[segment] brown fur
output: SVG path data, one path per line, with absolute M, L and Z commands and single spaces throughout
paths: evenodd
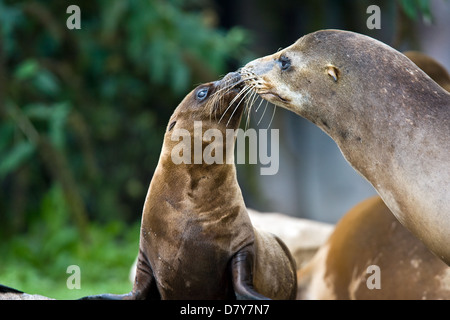
M 360 203 L 345 215 L 336 226 L 335 230 L 327 242 L 319 251 L 307 266 L 298 272 L 299 286 L 298 299 L 450 299 L 450 268 L 442 261 L 436 257 L 404 227 L 397 220 L 379 197 L 374 197 Z M 366 270 L 371 265 L 377 265 L 380 269 L 381 289 L 369 289 L 367 285 L 368 278 L 374 273 Z
M 425 246 L 399 223 L 379 197 L 373 197 L 357 205 L 341 219 L 330 238 L 308 265 L 298 271 L 299 282 L 298 299 L 450 299 L 450 267 L 428 251 Z M 424 54 L 416 52 L 406 52 L 405 54 L 433 79 L 446 89 L 450 91 L 448 73 L 438 62 Z M 367 273 L 367 267 L 373 264 L 379 265 L 381 273 L 381 289 L 369 289 L 366 283 L 371 272 Z
M 250 246 L 255 254 L 253 283 L 256 292 L 273 299 L 295 299 L 296 287 L 295 264 L 290 263 L 291 255 L 273 236 L 265 236 L 254 229 L 250 221 L 236 177 L 236 172 L 234 164 L 179 164 L 174 164 L 171 158 L 172 148 L 180 142 L 171 140 L 171 133 L 178 128 L 189 130 L 193 137 L 194 129 L 194 120 L 201 121 L 203 131 L 213 128 L 219 129 L 225 138 L 227 129 L 236 129 L 240 122 L 243 106 L 238 108 L 232 120 L 227 124 L 234 107 L 227 111 L 228 115 L 219 123 L 219 119 L 237 93 L 231 91 L 223 94 L 223 98 L 212 105 L 197 102 L 195 95 L 197 88 L 184 99 L 171 117 L 165 137 L 159 162 L 149 187 L 143 211 L 139 253 L 134 287 L 131 294 L 131 298 L 194 299 L 235 299 L 230 261 L 244 247 Z M 211 95 L 224 87 L 220 82 L 201 85 L 208 88 Z
M 333 138 L 350 164 L 372 184 L 399 221 L 406 227 L 440 258 L 450 264 L 450 172 L 449 168 L 450 148 L 450 95 L 406 57 L 390 47 L 369 37 L 351 32 L 335 30 L 323 30 L 304 36 L 291 46 L 272 55 L 255 60 L 246 65 L 241 71 L 246 83 L 267 100 L 294 112 L 314 123 Z
M 447 91 L 450 91 L 450 76 L 446 69 L 442 65 L 432 58 L 420 52 L 414 51 L 408 51 L 403 53 L 407 57 L 413 62 L 421 69 L 425 72 L 437 83 L 444 89 Z

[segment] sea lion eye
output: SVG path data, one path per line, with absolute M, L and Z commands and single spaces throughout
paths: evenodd
M 199 101 L 200 101 L 204 100 L 207 96 L 208 92 L 208 89 L 207 88 L 203 88 L 198 91 L 197 92 L 196 96 Z
M 287 57 L 283 55 L 279 57 L 279 61 L 280 65 L 282 71 L 285 71 L 290 68 L 291 64 L 291 60 Z

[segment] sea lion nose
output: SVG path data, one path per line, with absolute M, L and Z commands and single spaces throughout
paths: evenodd
M 260 76 L 272 70 L 275 65 L 276 61 L 276 59 L 274 59 L 273 55 L 269 55 L 271 56 L 267 56 L 257 59 L 256 59 L 248 63 L 242 68 L 238 70 L 241 74 L 242 72 L 246 73 L 250 73 L 256 76 Z
M 237 82 L 241 80 L 241 76 L 239 72 L 232 72 L 230 73 L 229 73 L 232 78 L 235 81 L 233 82 Z
M 241 76 L 239 72 L 231 72 L 227 74 L 223 79 L 224 82 L 230 84 L 234 84 L 241 80 Z

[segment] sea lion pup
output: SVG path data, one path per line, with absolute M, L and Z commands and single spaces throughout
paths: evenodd
M 417 237 L 422 240 L 429 249 L 449 265 L 450 258 L 450 95 L 400 52 L 370 37 L 351 32 L 335 30 L 325 30 L 308 34 L 289 47 L 274 54 L 250 62 L 240 71 L 248 86 L 262 97 L 275 104 L 292 111 L 314 123 L 334 140 L 349 163 L 373 185 L 397 219 Z
M 294 299 L 297 291 L 295 262 L 284 244 L 277 238 L 269 234 L 256 231 L 251 224 L 236 176 L 234 161 L 234 130 L 238 128 L 244 108 L 240 102 L 245 94 L 240 91 L 242 82 L 238 73 L 230 73 L 221 80 L 201 85 L 188 94 L 174 112 L 168 124 L 158 165 L 152 178 L 143 209 L 138 259 L 133 290 L 125 295 L 102 295 L 85 297 L 89 299 L 281 299 Z M 215 129 L 227 138 L 227 129 L 233 129 L 232 138 L 228 145 L 216 135 L 211 143 L 211 129 Z M 203 157 L 199 162 L 195 152 L 200 151 L 200 158 L 209 151 L 211 155 L 221 159 L 208 165 Z M 179 156 L 187 161 L 179 163 Z M 213 142 L 214 152 L 210 149 Z
M 359 203 L 341 218 L 326 244 L 322 246 L 309 264 L 299 270 L 297 299 L 450 299 L 450 268 L 440 259 L 434 255 L 395 218 L 378 195 Z M 404 54 L 440 85 L 449 91 L 450 77 L 444 67 L 432 58 L 420 52 L 405 52 Z M 379 267 L 379 279 L 375 278 L 375 270 L 366 271 L 372 265 Z M 379 281 L 379 288 L 373 288 L 375 279 Z

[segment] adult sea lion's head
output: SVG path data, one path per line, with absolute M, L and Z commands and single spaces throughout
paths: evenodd
M 381 42 L 367 36 L 352 32 L 337 30 L 322 30 L 303 36 L 292 45 L 273 54 L 251 61 L 240 70 L 241 75 L 245 82 L 262 97 L 274 104 L 290 110 L 311 121 L 338 140 L 348 137 L 347 134 L 356 133 L 360 121 L 355 115 L 367 118 L 366 112 L 396 103 L 401 108 L 408 107 L 407 97 L 417 96 L 413 83 L 422 83 L 426 75 L 401 53 Z M 429 100 L 428 94 L 414 98 Z M 430 96 L 436 87 L 429 87 Z M 399 95 L 406 98 L 398 99 Z

